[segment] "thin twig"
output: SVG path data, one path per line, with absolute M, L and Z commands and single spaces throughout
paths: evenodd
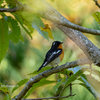
M 16 8 L 0 8 L 0 12 L 11 12 L 12 13 L 13 12 L 20 11 L 19 7 L 14 7 Z
M 60 96 L 54 97 L 42 98 L 30 99 L 21 99 L 24 100 L 37 100 L 50 99 L 56 99 L 61 98 L 59 99 L 67 98 L 71 96 L 75 96 L 76 94 L 73 95 L 69 94 L 68 96 L 58 97 Z
M 61 92 L 60 91 L 59 97 L 60 97 L 62 93 L 69 85 L 65 87 L 65 85 L 64 85 Z
M 70 95 L 72 95 L 72 84 L 70 82 Z
M 100 8 L 100 5 L 97 0 L 93 0 L 98 7 Z
M 65 85 L 64 85 L 59 95 L 60 97 L 62 93 L 65 89 Z
M 59 99 L 67 98 L 71 96 L 75 96 L 77 94 L 72 95 L 72 84 L 67 85 L 69 86 L 63 87 L 63 88 L 59 95 L 60 96 L 55 97 L 51 97 L 43 98 L 29 99 L 21 99 L 24 100 L 37 100 L 50 99 L 56 99 L 61 98 Z M 67 96 L 65 96 L 61 97 L 62 92 L 66 89 L 64 88 L 68 88 L 66 87 L 70 86 L 70 94 Z
M 72 85 L 71 82 L 68 86 L 64 87 L 63 88 L 59 95 L 60 96 L 55 97 L 51 97 L 43 98 L 29 99 L 21 99 L 24 100 L 37 100 L 50 99 L 56 99 L 61 98 L 59 99 L 67 98 L 71 96 L 75 96 L 77 94 L 72 95 Z M 61 97 L 62 92 L 66 89 L 64 88 L 68 88 L 66 87 L 70 86 L 70 94 L 67 96 L 65 96 Z
M 22 11 L 22 7 L 25 6 L 18 1 L 16 0 L 13 1 L 17 4 L 15 5 L 19 5 L 17 7 L 13 8 L 0 8 L 0 12 L 12 12 L 10 13 L 18 11 Z

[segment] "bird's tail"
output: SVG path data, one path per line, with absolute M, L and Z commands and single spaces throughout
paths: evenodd
M 37 72 L 41 70 L 44 66 L 42 64 L 41 66 L 38 70 Z

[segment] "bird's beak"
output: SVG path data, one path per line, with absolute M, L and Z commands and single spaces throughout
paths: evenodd
M 64 43 L 62 42 L 61 42 L 62 44 Z

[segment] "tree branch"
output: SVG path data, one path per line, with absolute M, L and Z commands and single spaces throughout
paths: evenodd
M 85 59 L 76 60 L 78 61 L 69 62 L 63 65 L 56 67 L 52 69 L 50 69 L 41 73 L 34 77 L 29 80 L 26 85 L 20 93 L 13 99 L 11 100 L 21 100 L 22 98 L 27 92 L 34 84 L 35 83 L 39 82 L 41 79 L 50 75 L 61 71 L 69 68 L 75 67 L 81 65 L 87 64 L 91 64 L 91 61 L 87 58 L 83 58 Z
M 70 95 L 72 95 L 72 84 L 70 82 Z
M 36 0 L 38 1 L 32 0 L 32 2 L 28 2 L 30 6 L 25 5 L 27 6 L 26 7 L 22 6 L 24 7 L 23 10 L 23 11 L 27 11 L 31 13 L 35 13 L 36 15 L 36 13 L 42 17 L 50 21 L 61 30 L 75 43 L 78 45 L 87 56 L 87 57 L 93 61 L 93 63 L 100 65 L 100 52 L 99 48 L 98 48 L 90 41 L 89 41 L 87 37 L 86 37 L 80 32 L 82 28 L 83 30 L 81 31 L 85 31 L 83 32 L 87 31 L 88 32 L 98 34 L 96 33 L 100 34 L 100 30 L 95 30 L 79 27 L 81 26 L 77 27 L 78 26 L 74 24 L 69 21 L 64 17 L 55 9 L 47 2 L 44 0 Z M 33 10 L 35 7 L 35 10 L 38 10 L 34 12 Z M 76 31 L 79 29 L 80 31 Z M 73 28 L 76 30 L 71 29 Z M 70 27 L 72 28 L 69 28 Z
M 69 85 L 65 87 L 66 86 L 64 85 L 59 95 L 59 97 L 60 97 L 62 93 L 65 89 L 66 88 L 69 86 Z
M 10 12 L 23 11 L 25 10 L 26 11 L 37 14 L 41 15 L 44 13 L 41 13 L 41 11 L 34 9 L 33 9 L 27 5 L 24 5 L 19 2 L 20 1 L 14 0 L 18 6 L 15 8 L 8 8 L 10 9 L 4 8 L 0 8 L 0 12 Z M 83 27 L 80 26 L 72 23 L 66 19 L 64 19 L 68 21 L 62 21 L 58 24 L 63 25 L 70 28 L 81 31 L 82 32 L 83 32 L 94 35 L 100 35 L 100 30 L 95 30 Z M 99 8 L 100 6 L 97 1 L 98 0 L 94 0 L 94 1 Z M 42 15 L 42 17 L 43 17 L 43 16 Z
M 88 39 L 87 37 L 86 37 L 79 31 L 74 30 L 70 28 L 65 27 L 61 25 L 56 24 L 56 26 L 66 34 L 72 41 L 78 45 L 87 56 L 87 57 L 93 61 L 93 63 L 98 64 L 99 66 L 100 60 L 100 50 L 89 40 Z
M 0 12 L 12 12 L 10 13 L 18 11 L 22 10 L 18 8 L 20 7 L 17 7 L 13 8 L 0 8 Z
M 62 25 L 63 25 L 70 28 L 80 31 L 86 33 L 94 35 L 100 35 L 100 30 L 96 30 L 87 28 L 74 24 L 69 21 L 66 22 L 68 23 L 62 23 Z
M 71 28 L 82 32 L 94 35 L 100 35 L 100 30 L 96 30 L 83 27 L 72 23 L 66 19 L 62 20 L 56 19 L 54 22 L 58 20 L 59 20 L 58 24 Z M 40 15 L 43 17 L 45 16 L 43 14 L 45 14 L 40 11 L 35 9 L 33 9 L 27 5 L 23 4 L 16 0 L 13 0 L 16 2 L 17 6 L 16 8 L 8 8 L 10 9 L 4 8 L 0 8 L 0 12 L 11 12 L 22 11 L 26 11 Z M 98 0 L 94 0 L 96 4 L 100 6 L 97 1 Z M 47 19 L 49 19 L 48 17 Z M 48 4 L 47 3 L 47 5 L 48 5 Z M 35 8 L 35 7 L 34 6 L 34 8 Z M 53 10 L 54 10 L 54 9 L 53 8 Z M 61 17 L 61 16 L 60 15 L 60 17 Z M 46 18 L 47 17 L 45 17 L 45 18 Z
M 100 8 L 100 5 L 97 0 L 93 0 L 98 7 Z

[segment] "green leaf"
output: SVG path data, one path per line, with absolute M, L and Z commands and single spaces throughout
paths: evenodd
M 7 86 L 2 83 L 0 83 L 0 90 L 7 94 L 9 94 L 9 91 L 7 87 L 5 87 Z
M 42 21 L 39 17 L 34 17 L 34 19 L 32 23 L 32 27 L 36 29 L 45 39 L 49 40 L 49 38 L 48 33 L 41 30 L 40 27 L 45 27 L 44 23 Z
M 0 7 L 3 2 L 3 0 L 0 0 Z
M 97 100 L 96 94 L 92 91 L 91 87 L 89 86 L 85 83 L 78 83 L 87 89 L 95 98 Z
M 98 12 L 96 12 L 92 15 L 98 23 L 99 25 L 100 23 L 100 12 L 96 11 Z
M 32 23 L 34 19 L 33 15 L 34 17 L 34 14 L 27 12 L 23 11 L 25 12 L 21 12 L 20 14 L 24 20 L 25 20 L 29 23 Z
M 56 93 L 57 92 L 59 87 L 61 86 L 64 81 L 65 83 L 65 77 L 61 79 L 60 79 L 57 83 L 53 88 L 54 93 Z
M 10 30 L 11 28 L 10 32 L 9 37 L 12 41 L 14 43 L 18 43 L 20 39 L 22 39 L 20 27 L 18 24 L 18 22 L 12 18 L 13 17 L 8 16 L 8 19 Z
M 20 19 L 22 19 L 15 15 L 15 17 L 22 27 L 23 27 L 23 28 L 26 32 L 31 38 L 32 39 L 32 37 L 30 33 L 32 33 L 34 29 L 31 25 L 31 24 Z M 25 24 L 28 27 L 28 29 L 23 24 Z M 28 29 L 29 29 L 29 30 Z M 30 30 L 30 31 L 29 31 Z
M 70 83 L 74 81 L 81 75 L 82 75 L 83 71 L 82 73 L 82 70 L 79 70 L 79 71 L 75 73 L 75 74 L 70 76 L 67 80 L 65 86 L 65 87 L 69 85 Z
M 27 93 L 24 97 L 25 98 L 27 98 L 36 88 L 46 85 L 51 84 L 56 82 L 54 81 L 45 80 L 47 79 L 45 78 L 39 81 L 39 82 L 34 84 L 33 86 Z
M 10 7 L 15 7 L 16 6 L 16 2 L 11 0 L 5 0 L 8 4 Z
M 12 93 L 17 89 L 23 85 L 28 81 L 28 79 L 24 79 L 22 80 L 16 84 L 17 85 L 13 88 Z
M 3 100 L 11 100 L 11 95 L 9 94 L 7 94 L 4 98 Z
M 1 20 L 0 18 L 0 63 L 1 61 L 4 57 L 8 48 L 9 44 L 8 30 L 8 25 L 6 21 L 4 21 L 6 20 L 2 18 Z
M 47 66 L 43 68 L 39 71 L 37 70 L 33 72 L 28 74 L 29 75 L 36 75 L 42 72 L 52 68 L 52 67 Z M 37 71 L 38 71 L 38 72 L 37 73 Z
M 57 73 L 68 75 L 66 76 L 71 76 L 73 73 L 73 71 L 71 70 L 66 69 L 66 70 L 59 72 Z

